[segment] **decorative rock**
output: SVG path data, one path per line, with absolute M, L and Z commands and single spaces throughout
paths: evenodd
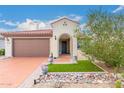
M 115 81 L 116 79 L 114 74 L 112 73 L 84 73 L 82 72 L 83 73 L 79 72 L 72 73 L 74 72 L 69 73 L 71 72 L 67 72 L 65 73 L 49 73 L 46 75 L 40 75 L 40 79 L 39 77 L 40 82 L 47 82 L 45 83 L 54 82 L 60 82 L 73 83 L 71 82 L 76 83 L 87 83 L 94 84 L 107 83 L 111 83 Z

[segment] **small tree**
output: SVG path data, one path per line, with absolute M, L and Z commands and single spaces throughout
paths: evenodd
M 87 29 L 84 31 L 87 33 L 83 33 L 83 38 L 84 39 L 77 39 L 79 40 L 81 44 L 81 50 L 93 56 L 94 56 L 99 59 L 104 61 L 105 63 L 111 65 L 109 66 L 115 67 L 117 72 L 119 71 L 120 66 L 124 65 L 124 31 L 124 15 L 120 14 L 113 14 L 100 10 L 93 10 L 89 12 L 87 16 L 88 20 L 86 27 Z M 82 34 L 77 34 L 77 36 L 78 38 L 82 38 L 81 35 Z M 82 32 L 84 32 L 83 30 Z

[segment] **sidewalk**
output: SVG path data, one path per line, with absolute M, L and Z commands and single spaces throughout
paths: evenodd
M 9 57 L 1 56 L 0 55 L 0 60 L 8 58 Z

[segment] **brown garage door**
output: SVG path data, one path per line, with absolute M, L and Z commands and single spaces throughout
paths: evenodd
M 18 57 L 38 57 L 42 56 L 45 57 L 49 55 L 49 39 L 31 39 L 27 38 L 29 39 L 14 39 L 13 42 L 13 56 Z

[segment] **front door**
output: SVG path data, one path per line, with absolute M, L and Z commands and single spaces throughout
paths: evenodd
M 67 41 L 62 41 L 62 54 L 67 54 Z

